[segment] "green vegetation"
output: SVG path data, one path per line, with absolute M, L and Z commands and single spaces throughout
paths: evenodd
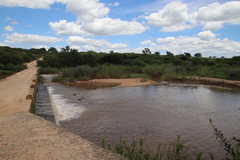
M 111 145 L 106 143 L 105 139 L 103 137 L 101 141 L 102 147 L 117 153 L 124 156 L 131 160 L 191 160 L 195 153 L 190 153 L 189 148 L 185 146 L 185 144 L 181 141 L 181 137 L 179 135 L 176 140 L 176 141 L 169 143 L 161 144 L 160 142 L 157 146 L 157 150 L 154 152 L 149 149 L 147 144 L 146 139 L 141 138 L 138 140 L 134 140 L 134 139 L 130 142 L 122 139 L 122 137 L 119 138 L 119 143 L 115 144 L 113 149 L 111 149 Z M 196 154 L 196 156 L 200 157 L 201 155 L 200 154 Z
M 163 144 L 161 143 L 158 144 L 155 151 L 150 150 L 147 143 L 146 139 L 141 138 L 138 140 L 126 141 L 125 139 L 124 141 L 122 137 L 119 138 L 119 142 L 112 147 L 111 145 L 106 143 L 106 139 L 102 137 L 101 143 L 102 147 L 107 149 L 124 156 L 125 157 L 131 160 L 189 160 L 191 159 L 202 160 L 202 157 L 203 153 L 198 153 L 195 151 L 190 151 L 190 146 L 186 146 L 184 142 L 181 141 L 181 137 L 179 135 L 176 140 L 176 141 Z M 219 139 L 220 146 L 222 146 L 224 151 L 226 152 L 225 157 L 221 157 L 224 159 L 229 160 L 240 160 L 240 139 L 238 139 L 234 137 L 230 140 L 226 138 L 225 138 L 221 130 L 220 130 L 214 126 L 211 119 L 209 119 L 211 125 L 214 130 L 214 134 L 216 137 L 216 139 Z M 215 159 L 213 154 L 209 152 L 209 159 L 213 160 Z
M 152 55 L 150 50 L 145 48 L 143 51 L 144 54 L 127 53 L 115 53 L 112 51 L 109 53 L 98 53 L 93 51 L 83 52 L 79 52 L 67 46 L 58 53 L 53 47 L 49 49 L 46 55 L 43 59 L 38 61 L 38 65 L 43 68 L 56 68 L 65 74 L 60 74 L 61 78 L 57 78 L 67 80 L 69 75 L 69 79 L 84 80 L 95 78 L 124 78 L 138 74 L 141 78 L 141 74 L 145 76 L 160 78 L 167 80 L 171 80 L 178 79 L 179 76 L 192 76 L 209 77 L 227 79 L 236 80 L 240 80 L 240 56 L 229 58 L 203 58 L 201 53 L 197 53 L 192 57 L 190 53 L 175 55 L 167 50 L 166 55 L 162 55 L 158 52 Z M 80 75 L 79 71 L 83 72 Z
M 216 137 L 216 139 L 219 139 L 220 146 L 224 147 L 224 151 L 226 152 L 225 158 L 223 159 L 230 160 L 240 160 L 240 139 L 239 139 L 235 137 L 232 137 L 229 141 L 228 139 L 224 137 L 224 135 L 221 130 L 220 130 L 213 125 L 212 120 L 213 119 L 209 119 L 210 122 L 212 127 L 214 130 L 214 134 Z
M 46 51 L 45 49 L 28 49 L 30 50 L 18 48 L 13 48 L 5 46 L 6 47 L 2 46 L 0 48 L 0 78 L 3 78 L 27 68 L 25 64 L 26 63 L 36 59 L 36 58 L 40 57 L 47 52 Z

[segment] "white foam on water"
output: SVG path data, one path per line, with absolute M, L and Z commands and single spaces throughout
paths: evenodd
M 48 88 L 49 96 L 50 94 L 50 99 L 52 107 L 54 114 L 55 120 L 57 124 L 58 125 L 59 125 L 59 121 L 70 120 L 70 119 L 80 117 L 85 110 L 85 107 L 83 106 L 79 106 L 78 104 L 69 102 L 69 100 L 64 98 L 64 95 L 60 94 L 58 94 L 54 93 L 54 89 L 55 90 L 53 86 L 49 86 Z

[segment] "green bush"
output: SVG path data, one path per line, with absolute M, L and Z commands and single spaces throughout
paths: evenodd
M 165 75 L 172 73 L 175 73 L 174 68 L 172 64 L 163 64 L 161 65 L 149 65 L 143 68 L 143 73 L 150 76 L 151 77 L 163 77 L 161 76 Z
M 234 68 L 236 69 L 232 69 L 227 72 L 228 77 L 231 79 L 236 80 L 240 80 L 240 68 Z
M 103 66 L 98 66 L 98 71 L 96 77 L 97 78 L 123 78 L 125 72 L 124 71 L 124 67 L 120 65 L 101 65 Z
M 42 67 L 40 70 L 40 74 L 57 74 L 59 71 L 60 70 L 56 68 L 46 67 Z
M 199 154 L 194 153 L 190 152 L 188 147 L 186 147 L 184 143 L 181 141 L 181 137 L 179 136 L 178 136 L 176 141 L 169 143 L 165 144 L 159 143 L 157 146 L 157 150 L 155 151 L 150 150 L 146 141 L 146 139 L 141 138 L 138 140 L 134 140 L 130 141 L 124 140 L 120 135 L 119 142 L 115 144 L 113 148 L 111 148 L 111 145 L 106 143 L 105 138 L 102 138 L 101 143 L 103 148 L 105 148 L 109 150 L 111 150 L 131 160 L 190 160 L 194 154 L 201 159 L 201 153 Z

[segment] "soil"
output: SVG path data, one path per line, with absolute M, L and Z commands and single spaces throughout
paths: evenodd
M 140 81 L 143 79 L 139 78 L 134 78 L 130 79 L 98 79 L 90 80 L 86 82 L 81 82 L 81 81 L 77 83 L 92 83 L 96 82 L 103 83 L 116 84 L 118 88 L 119 87 L 132 87 L 141 86 L 148 85 L 156 83 L 156 82 L 151 80 L 145 81 Z

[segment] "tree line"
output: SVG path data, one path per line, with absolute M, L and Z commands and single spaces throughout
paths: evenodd
M 100 52 L 98 53 L 94 51 L 80 52 L 67 46 L 68 47 L 63 48 L 58 52 L 55 48 L 51 47 L 41 61 L 39 59 L 38 64 L 40 67 L 61 68 L 73 68 L 79 66 L 86 65 L 92 67 L 98 67 L 103 65 L 114 66 L 112 65 L 123 66 L 127 66 L 136 69 L 131 71 L 137 73 L 143 73 L 144 68 L 150 67 L 154 68 L 165 68 L 160 66 L 170 66 L 169 70 L 172 70 L 172 73 L 180 75 L 193 76 L 211 77 L 229 79 L 233 79 L 240 80 L 240 56 L 236 56 L 231 58 L 206 58 L 202 57 L 201 53 L 196 53 L 193 57 L 190 53 L 186 53 L 175 55 L 167 50 L 166 55 L 160 55 L 159 51 L 158 53 L 151 54 L 150 50 L 145 48 L 143 51 L 143 54 L 129 53 L 118 53 L 111 51 L 107 53 Z
M 0 78 L 2 78 L 10 75 L 20 71 L 27 68 L 25 64 L 23 64 L 31 61 L 35 59 L 43 54 L 46 54 L 46 50 L 42 48 L 43 49 L 27 49 L 17 48 L 13 48 L 6 46 L 0 46 Z

